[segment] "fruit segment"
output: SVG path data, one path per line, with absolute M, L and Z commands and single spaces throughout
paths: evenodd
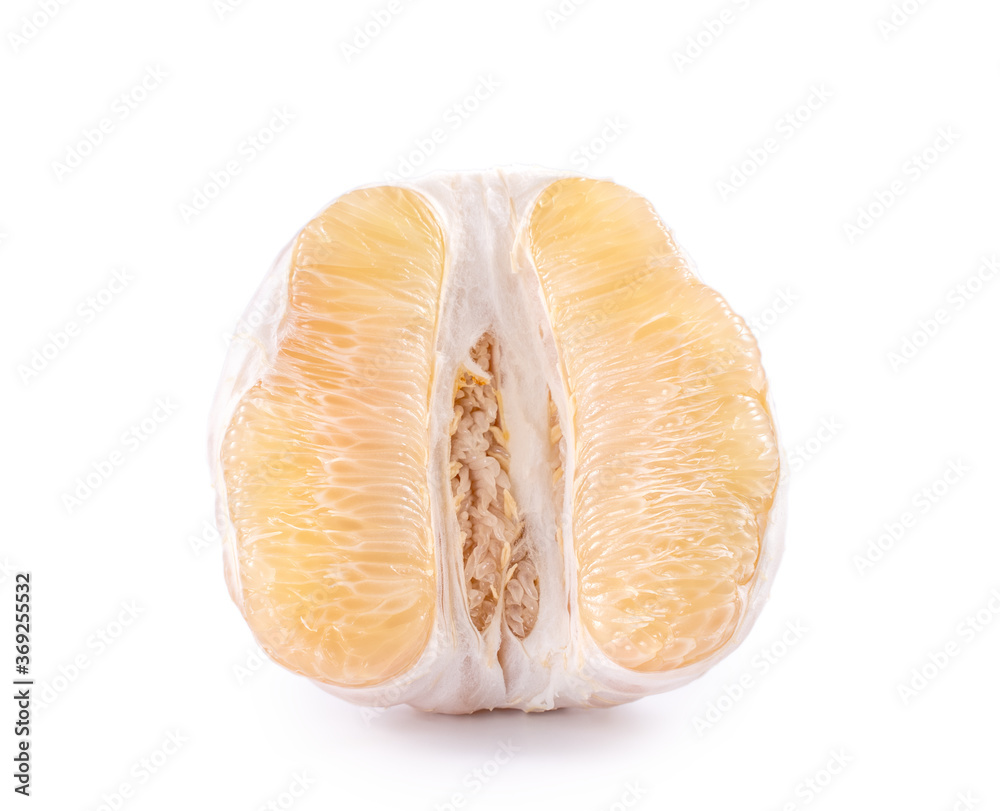
M 226 433 L 221 451 L 230 518 L 236 532 L 237 567 L 244 614 L 263 648 L 286 667 L 320 681 L 343 686 L 374 685 L 403 672 L 419 658 L 431 633 L 435 614 L 436 574 L 427 477 L 429 392 L 434 369 L 434 340 L 444 260 L 444 239 L 435 217 L 417 193 L 392 186 L 360 190 L 342 197 L 301 232 L 294 246 L 288 280 L 288 300 L 275 359 L 258 383 L 242 396 Z
M 549 313 L 571 404 L 575 473 L 571 488 L 580 616 L 586 629 L 606 655 L 621 666 L 637 671 L 662 672 L 697 662 L 715 652 L 731 638 L 742 616 L 747 582 L 753 577 L 778 478 L 778 453 L 756 344 L 742 320 L 731 312 L 720 296 L 694 278 L 665 228 L 644 198 L 610 182 L 573 178 L 552 182 L 537 201 L 529 225 L 530 248 Z

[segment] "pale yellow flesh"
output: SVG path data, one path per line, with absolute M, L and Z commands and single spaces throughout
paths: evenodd
M 324 682 L 348 686 L 372 685 L 407 670 L 424 650 L 433 624 L 436 580 L 427 477 L 427 425 L 434 338 L 444 258 L 443 237 L 431 212 L 414 192 L 388 187 L 353 192 L 339 200 L 302 231 L 294 246 L 287 312 L 274 368 L 243 397 L 226 435 L 222 458 L 231 517 L 237 533 L 238 566 L 246 619 L 264 648 L 284 666 Z
M 715 293 L 692 276 L 660 221 L 643 198 L 612 183 L 570 178 L 550 185 L 537 203 L 530 222 L 531 249 L 549 310 L 572 404 L 576 470 L 572 486 L 573 540 L 578 568 L 579 606 L 583 623 L 602 650 L 619 665 L 641 671 L 665 671 L 695 662 L 718 650 L 732 635 L 743 610 L 739 588 L 752 579 L 778 477 L 778 454 L 756 345 L 744 324 Z

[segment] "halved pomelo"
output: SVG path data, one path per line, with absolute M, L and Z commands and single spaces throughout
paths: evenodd
M 508 706 L 528 710 L 615 704 L 676 686 L 699 675 L 740 641 L 759 609 L 780 543 L 774 518 L 780 475 L 779 453 L 757 346 L 747 327 L 718 294 L 700 282 L 647 200 L 611 182 L 522 170 L 432 176 L 406 185 L 362 188 L 337 199 L 297 235 L 250 306 L 260 326 L 235 341 L 215 409 L 212 451 L 230 591 L 261 645 L 277 662 L 360 704 L 406 704 L 447 713 Z

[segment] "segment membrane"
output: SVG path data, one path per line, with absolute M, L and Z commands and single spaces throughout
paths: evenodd
M 492 336 L 484 334 L 471 350 L 469 366 L 461 370 L 456 381 L 453 417 L 450 428 L 450 477 L 464 566 L 466 599 L 472 623 L 481 634 L 492 623 L 498 607 L 502 609 L 504 620 L 513 634 L 523 640 L 533 629 L 538 613 L 538 578 L 525 533 L 525 526 L 512 493 L 510 474 L 509 436 L 504 425 L 502 401 L 496 374 L 498 348 Z

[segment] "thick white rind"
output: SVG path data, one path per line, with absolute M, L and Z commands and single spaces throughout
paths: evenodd
M 544 570 L 539 573 L 542 600 L 564 600 L 569 612 L 550 611 L 522 644 L 498 621 L 482 635 L 475 631 L 464 608 L 461 568 L 453 551 L 454 537 L 448 527 L 434 527 L 439 583 L 434 628 L 422 656 L 408 672 L 377 687 L 349 688 L 319 683 L 323 689 L 358 704 L 378 707 L 406 703 L 425 710 L 457 714 L 505 706 L 535 711 L 574 706 L 610 706 L 679 687 L 702 675 L 744 640 L 764 606 L 782 553 L 786 512 L 787 466 L 782 452 L 780 478 L 754 577 L 740 591 L 745 607 L 734 635 L 711 657 L 664 674 L 640 673 L 622 668 L 607 658 L 585 632 L 576 613 L 575 562 L 572 546 L 569 491 L 563 506 L 565 568 L 561 571 Z M 552 181 L 571 175 L 521 167 L 487 172 L 437 174 L 398 184 L 420 193 L 434 211 L 445 235 L 447 262 L 444 301 L 450 284 L 480 287 L 487 281 L 472 274 L 490 272 L 489 265 L 513 268 L 525 319 L 547 323 L 540 291 L 523 242 L 517 243 L 539 195 Z M 236 534 L 230 518 L 221 462 L 223 438 L 241 397 L 273 367 L 285 314 L 292 242 L 277 259 L 249 305 L 230 346 L 210 420 L 210 463 L 216 494 L 216 517 L 222 539 L 226 579 L 232 599 L 244 612 L 236 558 Z M 432 398 L 450 396 L 454 372 L 463 356 L 443 351 L 440 339 Z M 572 438 L 572 422 L 563 386 L 551 377 L 543 382 L 551 389 L 565 437 Z M 451 515 L 444 507 L 451 494 L 434 485 L 443 481 L 438 457 L 429 476 L 434 515 Z M 487 296 L 480 300 L 481 311 L 463 327 L 472 335 L 497 314 Z M 542 351 L 549 370 L 555 369 L 555 348 L 549 335 L 531 347 L 523 340 L 520 352 Z M 500 344 L 519 341 L 520 331 L 529 327 L 514 320 L 499 328 Z M 534 374 L 523 395 L 526 400 L 546 396 Z M 439 332 L 455 325 L 444 310 L 439 317 Z M 493 233 L 500 222 L 509 223 L 509 233 Z M 443 436 L 441 425 L 431 424 L 431 436 Z M 572 483 L 571 459 L 567 458 L 566 481 Z M 463 336 L 451 335 L 450 347 L 459 345 Z M 497 207 L 510 206 L 506 221 Z M 506 300 L 511 290 L 498 292 L 497 298 Z M 516 440 L 516 413 L 510 430 Z M 694 263 L 681 254 L 693 273 Z M 451 413 L 438 407 L 431 414 Z M 491 303 L 498 312 L 503 301 Z

